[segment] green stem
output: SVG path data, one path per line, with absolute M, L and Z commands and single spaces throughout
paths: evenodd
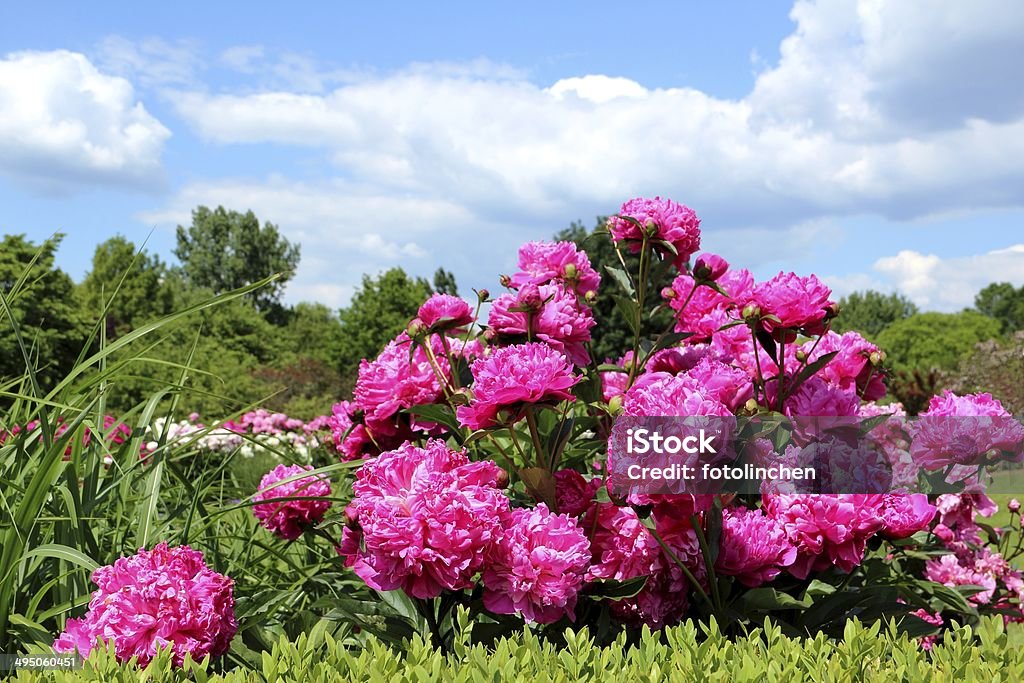
M 537 463 L 548 463 L 550 472 L 550 464 L 542 446 L 539 432 L 532 404 L 525 407 L 525 415 L 535 450 Z
M 638 280 L 636 286 L 637 295 L 638 313 L 639 318 L 634 336 L 632 362 L 627 384 L 627 390 L 632 386 L 637 376 L 640 363 L 639 357 L 643 318 L 646 295 L 647 271 L 649 259 L 648 238 L 645 233 L 642 243 L 640 252 Z
M 704 562 L 708 579 L 711 589 L 711 596 L 716 614 L 721 614 L 721 601 L 709 545 L 699 518 L 696 514 L 690 516 L 691 523 L 696 533 Z
M 664 541 L 654 528 L 649 530 L 662 549 L 669 557 L 682 571 L 696 592 L 701 598 L 708 605 L 712 612 L 717 617 L 718 613 L 715 604 L 703 588 L 689 569 L 678 557 Z

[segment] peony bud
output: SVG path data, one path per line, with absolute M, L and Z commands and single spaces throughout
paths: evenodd
M 832 319 L 836 317 L 840 314 L 840 308 L 838 304 L 834 302 L 830 302 L 825 308 L 825 315 L 826 319 Z
M 578 272 L 576 267 L 573 263 L 569 263 L 564 266 L 563 273 L 566 280 L 574 280 L 578 277 Z
M 748 399 L 744 405 L 744 410 L 748 413 L 753 414 L 757 412 L 759 407 L 758 402 L 752 398 Z
M 584 295 L 584 301 L 591 306 L 595 304 L 597 300 L 597 293 L 593 290 L 588 290 Z
M 468 405 L 472 398 L 470 390 L 466 388 L 461 388 L 452 395 L 450 400 L 453 405 L 460 406 Z
M 1007 505 L 1008 510 L 1012 513 L 1017 513 L 1021 510 L 1021 505 L 1020 501 L 1015 498 L 1011 498 Z
M 882 357 L 882 353 L 878 351 L 869 353 L 869 360 L 872 366 L 876 366 L 880 365 L 883 359 Z
M 485 289 L 478 290 L 478 300 L 481 302 L 486 302 L 490 298 L 490 294 L 489 290 Z
M 614 415 L 621 413 L 623 401 L 621 394 L 614 396 L 609 400 L 608 405 L 609 412 Z
M 427 329 L 423 322 L 418 318 L 414 318 L 409 324 L 407 328 L 407 332 L 410 337 L 414 339 L 421 337 L 427 330 Z
M 543 299 L 536 284 L 527 284 L 522 287 L 517 297 L 517 306 L 528 310 L 535 311 L 540 309 L 543 304 Z
M 503 287 L 507 288 L 511 286 L 511 277 L 503 274 L 499 276 L 499 282 Z
M 509 484 L 510 480 L 509 476 L 507 472 L 502 469 L 497 476 L 496 482 L 496 486 L 498 489 L 502 489 L 506 488 Z
M 675 290 L 670 287 L 664 287 L 661 291 L 662 298 L 667 299 L 674 299 L 677 295 Z
M 807 353 L 802 349 L 798 349 L 795 355 L 797 361 L 802 363 L 806 361 L 808 357 Z
M 699 282 L 709 282 L 718 280 L 724 274 L 728 268 L 728 263 L 720 256 L 708 253 L 704 254 L 697 258 L 693 271 L 693 277 Z
M 741 310 L 741 317 L 745 320 L 756 320 L 761 318 L 761 308 L 755 304 L 748 304 Z

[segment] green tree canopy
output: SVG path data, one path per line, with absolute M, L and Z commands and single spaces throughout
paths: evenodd
M 442 268 L 438 268 L 433 277 L 433 287 L 435 292 L 442 294 L 446 294 L 454 296 L 458 296 L 458 288 L 454 274 Z
M 23 354 L 18 344 L 12 317 L 25 344 L 31 350 L 41 383 L 47 386 L 65 375 L 72 367 L 88 334 L 88 327 L 75 294 L 74 283 L 68 275 L 55 266 L 55 254 L 63 236 L 58 235 L 38 246 L 28 241 L 24 235 L 6 235 L 0 243 L 0 287 L 6 306 L 0 305 L 0 378 L 14 378 L 22 376 L 26 370 Z
M 989 284 L 975 296 L 975 306 L 980 313 L 998 320 L 1004 333 L 1011 333 L 1024 328 L 1024 285 L 1016 289 L 1012 284 L 1005 282 Z
M 600 363 L 607 358 L 613 360 L 623 355 L 631 347 L 633 335 L 628 324 L 609 293 L 615 287 L 604 266 L 622 267 L 613 245 L 604 227 L 605 219 L 598 216 L 595 229 L 589 230 L 580 222 L 575 222 L 568 228 L 557 233 L 553 239 L 561 241 L 572 241 L 582 250 L 586 252 L 593 266 L 602 277 L 602 288 L 593 310 L 597 325 L 591 330 L 593 354 Z M 643 337 L 655 338 L 672 324 L 671 310 L 661 309 L 656 315 L 641 321 L 641 333 Z M 658 301 L 662 289 L 671 285 L 673 278 L 671 268 L 650 268 L 647 286 L 650 298 Z M 629 271 L 635 274 L 640 269 L 638 256 L 626 253 L 624 257 Z
M 169 313 L 173 306 L 173 291 L 166 283 L 167 269 L 159 258 L 137 250 L 134 244 L 121 236 L 115 236 L 97 246 L 92 261 L 92 268 L 83 281 L 79 289 L 83 305 L 90 318 L 98 318 L 109 301 L 111 303 L 107 312 L 107 335 L 111 338 L 127 333 L 139 324 Z
M 339 311 L 344 334 L 340 357 L 343 364 L 343 373 L 355 374 L 361 358 L 375 358 L 384 345 L 402 331 L 416 314 L 420 306 L 433 292 L 426 279 L 409 277 L 401 267 L 394 267 L 375 277 L 364 275 L 361 287 L 355 293 L 349 306 Z
M 219 206 L 214 210 L 201 206 L 193 210 L 191 227 L 177 226 L 177 244 L 174 253 L 181 263 L 182 272 L 192 286 L 206 288 L 219 293 L 239 288 L 278 273 L 282 274 L 281 278 L 249 295 L 251 300 L 258 310 L 264 313 L 279 309 L 284 284 L 293 276 L 300 259 L 300 248 L 281 236 L 277 227 L 266 221 L 262 227 L 251 210 L 243 214 Z
M 832 329 L 840 333 L 853 330 L 872 338 L 897 321 L 906 319 L 918 313 L 918 307 L 904 296 L 896 293 L 885 294 L 872 290 L 861 292 L 855 292 L 839 300 L 840 314 L 833 322 Z
M 893 323 L 877 336 L 877 343 L 887 353 L 889 366 L 898 371 L 927 371 L 933 369 L 952 370 L 957 368 L 962 358 L 973 351 L 977 343 L 998 337 L 1000 333 L 998 322 L 975 311 L 968 311 L 952 314 L 933 312 L 919 313 Z

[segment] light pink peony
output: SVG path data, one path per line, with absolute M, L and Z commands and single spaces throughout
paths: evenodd
M 622 205 L 617 215 L 610 218 L 607 225 L 615 242 L 625 241 L 633 253 L 639 252 L 646 231 L 651 231 L 650 246 L 665 257 L 671 259 L 677 268 L 681 268 L 700 247 L 700 221 L 693 210 L 672 200 L 657 198 L 632 198 Z M 666 246 L 660 242 L 670 243 L 675 253 Z M 622 217 L 633 218 L 637 223 Z
M 781 322 L 767 320 L 763 321 L 763 326 L 781 340 L 780 330 L 800 330 L 809 335 L 816 335 L 824 333 L 827 309 L 835 303 L 830 300 L 831 290 L 813 275 L 802 277 L 792 273 L 784 273 L 780 272 L 777 276 L 754 287 L 749 301 L 760 308 L 762 315 L 771 315 L 779 318 Z M 795 338 L 795 334 L 786 332 L 787 341 Z
M 601 277 L 594 269 L 586 253 L 578 250 L 574 243 L 565 241 L 558 242 L 527 242 L 519 248 L 519 271 L 511 277 L 511 285 L 517 288 L 527 284 L 544 285 L 553 282 L 562 282 L 579 296 L 584 296 L 591 292 L 597 293 L 600 283 Z
M 485 589 L 482 602 L 488 610 L 498 614 L 520 613 L 526 622 L 553 623 L 566 614 L 573 621 L 576 600 L 591 558 L 589 541 L 575 520 L 567 515 L 552 514 L 543 502 L 533 509 L 518 509 L 513 512 L 500 538 L 490 546 L 482 578 Z
M 861 563 L 868 539 L 883 528 L 884 523 L 879 513 L 883 502 L 882 494 L 866 494 L 790 495 L 765 496 L 764 511 L 782 525 L 790 541 L 798 548 L 797 559 L 787 569 L 795 578 L 804 579 L 813 571 L 820 571 L 833 567 L 847 573 Z
M 355 573 L 374 589 L 386 591 L 400 588 L 414 598 L 433 598 L 448 590 L 460 590 L 472 587 L 474 576 L 483 568 L 485 551 L 500 537 L 509 512 L 509 500 L 498 487 L 507 481 L 507 475 L 493 462 L 470 462 L 464 452 L 452 451 L 442 440 L 428 440 L 423 449 L 407 444 L 396 450 L 384 453 L 362 466 L 353 487 L 356 496 L 347 511 L 362 532 L 362 546 L 351 561 Z M 355 543 L 349 542 L 346 549 L 350 552 Z
M 181 667 L 187 653 L 194 660 L 220 656 L 227 651 L 238 627 L 234 612 L 233 580 L 206 567 L 201 553 L 186 546 L 171 548 L 163 542 L 150 551 L 143 550 L 131 557 L 118 559 L 113 565 L 101 567 L 94 571 L 92 579 L 98 586 L 89 604 L 89 611 L 81 619 L 69 619 L 65 630 L 54 643 L 55 651 L 69 653 L 76 651 L 87 657 L 99 639 L 113 642 L 117 658 L 122 663 L 136 656 L 141 667 L 147 665 L 155 655 L 158 647 L 172 647 L 174 665 Z
M 586 366 L 590 360 L 585 344 L 591 340 L 591 329 L 596 324 L 590 308 L 578 302 L 575 296 L 558 286 L 559 285 L 525 285 L 516 295 L 510 294 L 503 295 L 493 302 L 488 319 L 488 326 L 500 337 L 520 341 L 532 340 L 545 342 L 564 354 L 578 366 Z
M 262 503 L 254 505 L 252 511 L 262 526 L 285 540 L 295 540 L 308 528 L 320 522 L 332 503 L 328 500 L 305 499 Z M 315 469 L 311 466 L 295 465 L 289 466 L 280 464 L 261 478 L 259 492 L 253 496 L 254 502 L 294 496 L 326 498 L 332 494 L 329 480 L 321 475 L 313 475 L 278 485 L 281 480 Z
M 473 381 L 473 397 L 469 405 L 457 407 L 457 417 L 461 424 L 472 429 L 481 429 L 497 425 L 500 414 L 504 413 L 513 421 L 520 419 L 525 405 L 558 403 L 563 400 L 575 400 L 569 389 L 581 379 L 574 375 L 572 366 L 561 353 L 542 343 L 530 343 L 499 348 L 489 357 L 479 359 L 472 364 Z
M 602 396 L 606 402 L 617 396 L 621 395 L 626 390 L 629 379 L 629 369 L 632 365 L 633 361 L 633 355 L 632 351 L 628 351 L 624 356 L 614 362 L 607 358 L 605 362 L 609 365 L 615 364 L 624 370 L 622 371 L 603 371 L 600 373 L 602 385 Z
M 983 567 L 979 567 L 976 561 L 963 562 L 954 553 L 928 560 L 925 565 L 924 575 L 926 579 L 951 587 L 962 586 L 980 586 L 982 590 L 969 597 L 969 601 L 979 604 L 986 604 L 990 602 L 997 587 L 997 574 L 991 571 L 985 571 Z
M 686 376 L 694 380 L 706 395 L 717 400 L 723 404 L 731 411 L 736 411 L 753 397 L 753 385 L 749 376 L 742 370 L 721 362 L 709 356 L 705 356 L 692 368 L 686 372 Z
M 459 297 L 447 294 L 435 293 L 419 308 L 417 317 L 429 331 L 434 332 L 463 328 L 473 322 L 474 318 L 469 304 Z
M 790 542 L 782 525 L 775 519 L 767 516 L 760 510 L 738 507 L 724 509 L 719 553 L 715 565 L 716 571 L 721 574 L 736 577 L 743 585 L 753 588 L 771 581 L 785 568 L 796 560 L 798 550 Z

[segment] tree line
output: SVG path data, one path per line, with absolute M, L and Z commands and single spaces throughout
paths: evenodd
M 174 266 L 118 235 L 96 246 L 89 272 L 79 284 L 55 265 L 61 235 L 36 245 L 21 235 L 6 235 L 0 246 L 0 290 L 40 369 L 38 380 L 45 386 L 57 381 L 76 363 L 90 337 L 93 345 L 114 340 L 147 323 L 220 293 L 238 289 L 279 273 L 272 283 L 165 328 L 108 394 L 108 406 L 113 413 L 140 404 L 156 389 L 179 378 L 182 364 L 189 365 L 189 409 L 218 416 L 257 403 L 307 419 L 322 412 L 352 389 L 361 358 L 371 358 L 406 325 L 432 291 L 459 294 L 454 275 L 441 268 L 430 281 L 397 267 L 365 277 L 347 307 L 336 310 L 319 303 L 284 304 L 281 296 L 301 261 L 300 245 L 290 243 L 273 223 L 259 221 L 253 213 L 200 206 L 193 211 L 190 226 L 177 226 Z M 891 394 L 913 409 L 937 388 L 954 385 L 963 390 L 999 384 L 1008 371 L 1024 378 L 1024 345 L 1024 295 L 1024 288 L 995 282 L 978 293 L 974 307 L 958 313 L 921 312 L 905 296 L 868 291 L 843 297 L 835 331 L 857 330 L 887 351 Z M 598 297 L 592 351 L 599 361 L 619 357 L 632 333 L 611 297 Z M 585 249 L 600 272 L 605 265 L 620 265 L 610 241 L 600 235 L 604 221 L 600 216 L 594 229 L 577 222 L 553 237 L 573 241 Z M 25 363 L 7 313 L 0 309 L 0 381 L 22 377 Z M 669 310 L 663 309 L 641 324 L 654 335 L 672 323 Z M 671 271 L 652 269 L 648 291 L 659 291 L 671 283 Z M 1024 410 L 1024 396 L 1003 396 L 1017 410 Z M 1009 382 L 1004 392 L 1020 394 L 1019 382 Z M 102 318 L 102 335 L 90 334 Z

